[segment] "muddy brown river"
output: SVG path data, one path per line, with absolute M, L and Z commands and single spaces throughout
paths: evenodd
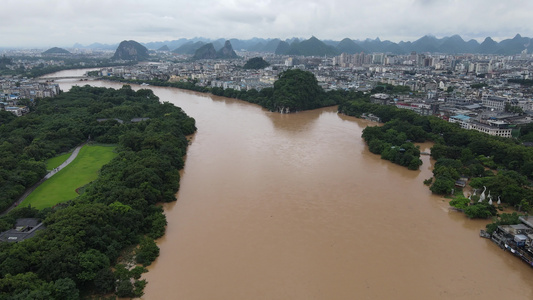
M 517 258 L 505 252 L 491 242 L 477 236 L 487 221 L 473 221 L 456 212 L 449 211 L 447 202 L 443 198 L 432 195 L 422 181 L 431 177 L 432 163 L 427 155 L 422 157 L 424 163 L 419 171 L 411 171 L 383 160 L 368 151 L 361 137 L 362 129 L 374 123 L 337 114 L 334 107 L 287 115 L 273 113 L 244 102 L 169 88 L 149 87 L 164 101 L 172 102 L 196 119 L 198 130 L 191 141 L 176 202 L 164 205 L 168 223 L 166 235 L 157 241 L 161 250 L 160 255 L 144 277 L 148 282 L 143 299 L 415 299 L 533 299 L 533 270 Z M 120 87 L 117 83 L 88 81 L 93 86 Z M 60 81 L 61 88 L 66 91 L 75 81 Z M 429 151 L 430 144 L 422 144 L 420 149 Z

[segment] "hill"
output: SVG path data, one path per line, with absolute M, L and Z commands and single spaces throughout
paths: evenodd
M 531 44 L 531 39 L 526 37 L 522 37 L 519 33 L 512 39 L 508 39 L 502 40 L 498 45 L 502 48 L 501 49 L 498 54 L 509 55 L 519 53 Z
M 42 52 L 42 55 L 69 55 L 72 54 L 68 51 L 62 48 L 56 47 L 54 47 Z
M 437 38 L 433 36 L 427 35 L 412 43 L 412 51 L 421 52 L 439 52 L 438 48 L 439 44 L 439 42 Z
M 217 52 L 217 58 L 222 59 L 229 59 L 238 58 L 238 57 L 234 50 L 233 51 L 232 43 L 228 40 L 227 40 L 222 48 L 218 51 Z
M 274 84 L 273 95 L 273 99 L 272 101 L 276 111 L 283 113 L 287 113 L 316 108 L 321 106 L 321 100 L 323 91 L 313 74 L 309 72 L 297 69 L 294 69 L 283 72 L 280 77 Z
M 292 42 L 291 46 L 287 52 L 288 55 L 316 56 L 333 56 L 339 54 L 337 50 L 332 46 L 327 45 L 313 36 L 310 39 L 299 42 Z
M 377 38 L 373 40 L 371 39 L 367 39 L 361 42 L 362 41 L 355 41 L 358 45 L 365 49 L 370 53 L 375 52 L 384 52 L 384 50 L 390 42 L 388 41 L 383 42 L 378 38 Z
M 261 57 L 255 57 L 248 60 L 243 67 L 243 69 L 262 69 L 268 67 L 270 64 L 267 62 Z
M 358 45 L 352 40 L 348 38 L 344 38 L 336 47 L 336 48 L 339 53 L 356 54 L 354 53 L 368 52 L 363 49 L 360 45 Z
M 189 55 L 193 55 L 197 50 L 206 44 L 206 43 L 202 41 L 192 42 L 191 40 L 172 51 L 173 53 Z
M 222 48 L 218 51 L 215 50 L 213 43 L 209 43 L 203 46 L 196 50 L 194 54 L 193 59 L 197 60 L 200 59 L 228 59 L 239 58 L 235 52 L 232 47 L 231 43 L 228 39 Z
M 386 40 L 375 39 L 355 40 L 347 38 L 338 42 L 331 40 L 320 40 L 314 37 L 304 41 L 294 37 L 283 41 L 277 38 L 273 39 L 254 38 L 246 40 L 236 39 L 230 39 L 233 48 L 246 51 L 274 53 L 281 55 L 297 55 L 312 56 L 335 55 L 343 53 L 381 53 L 404 54 L 412 52 L 423 53 L 439 53 L 448 54 L 471 53 L 512 55 L 518 54 L 526 48 L 529 53 L 533 52 L 533 46 L 532 39 L 518 34 L 514 37 L 497 42 L 488 37 L 484 45 L 473 39 L 466 41 L 459 35 L 454 35 L 440 38 L 430 35 L 426 35 L 415 41 L 401 41 L 397 43 Z M 161 42 L 154 42 L 143 44 L 150 49 L 158 49 L 166 45 L 175 53 L 192 55 L 202 46 L 211 42 L 217 52 L 223 47 L 226 39 L 210 39 L 198 38 L 183 39 Z M 116 49 L 117 46 L 95 43 L 85 47 L 79 44 L 74 45 L 77 48 L 102 49 Z
M 264 52 L 264 48 L 265 46 L 262 42 L 258 42 L 258 43 L 248 48 L 248 51 L 255 52 Z
M 288 42 L 284 41 L 280 41 L 277 46 L 274 53 L 278 55 L 286 55 L 289 50 L 291 46 L 290 46 Z
M 441 45 L 438 47 L 439 51 L 439 52 L 448 53 L 458 54 L 459 53 L 471 53 L 474 49 L 458 35 L 454 35 L 448 38 L 445 38 Z
M 195 52 L 193 59 L 216 59 L 217 57 L 217 53 L 212 43 L 208 43 L 208 44 L 202 46 L 198 49 Z
M 273 39 L 269 41 L 265 44 L 265 45 L 262 50 L 264 52 L 275 53 L 277 48 L 281 41 L 280 39 Z
M 500 47 L 497 42 L 495 42 L 492 38 L 488 37 L 479 45 L 479 46 L 477 49 L 477 53 L 485 54 L 496 53 L 500 50 Z
M 144 46 L 135 41 L 131 40 L 129 41 L 122 41 L 119 45 L 114 54 L 112 58 L 114 60 L 121 60 L 140 61 L 144 61 L 149 59 L 148 49 Z

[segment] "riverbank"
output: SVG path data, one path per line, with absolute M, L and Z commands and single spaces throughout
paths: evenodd
M 225 88 L 212 82 L 212 86 L 197 85 L 197 80 L 191 79 L 184 81 L 175 81 L 155 79 L 149 80 L 141 80 L 125 79 L 121 77 L 105 77 L 105 80 L 110 80 L 129 83 L 135 83 L 143 86 L 150 85 L 172 87 L 213 94 L 213 95 L 242 100 L 250 103 L 257 104 L 273 112 L 286 113 L 292 113 L 337 105 L 344 94 L 348 93 L 355 94 L 363 94 L 358 92 L 332 91 L 325 92 L 319 85 L 313 73 L 298 69 L 291 69 L 280 73 L 278 78 L 271 87 L 264 87 L 258 90 L 245 87 L 238 86 L 234 88 L 229 87 Z
M 492 232 L 487 232 L 481 229 L 480 236 L 491 240 L 501 248 L 509 252 L 524 261 L 528 266 L 533 267 L 533 243 L 531 236 L 533 233 L 533 217 L 525 216 L 519 216 L 520 223 L 511 225 L 500 225 Z
M 490 298 L 530 299 L 533 295 L 530 267 L 505 254 L 491 243 L 475 238 L 487 220 L 469 220 L 463 214 L 450 211 L 446 200 L 431 193 L 421 182 L 432 176 L 433 162 L 429 156 L 421 156 L 423 164 L 418 171 L 411 171 L 389 162 L 370 152 L 360 137 L 363 128 L 375 123 L 340 114 L 333 107 L 288 115 L 269 112 L 257 106 L 233 99 L 162 87 L 149 86 L 161 100 L 175 104 L 197 120 L 198 129 L 188 150 L 177 202 L 163 204 L 168 223 L 165 236 L 157 240 L 161 255 L 143 276 L 148 282 L 143 299 L 181 298 L 186 299 L 270 299 L 283 297 L 292 299 L 327 298 L 343 299 L 364 298 L 376 299 L 411 298 L 480 300 Z M 91 85 L 121 89 L 121 83 L 92 81 Z M 61 89 L 67 90 L 78 82 L 62 82 Z M 420 150 L 425 151 L 432 146 L 422 146 Z M 131 85 L 136 90 L 145 87 Z
M 115 292 L 118 297 L 140 297 L 146 282 L 139 277 L 145 269 L 135 267 L 131 269 L 116 263 L 122 250 L 135 245 L 139 245 L 135 252 L 136 262 L 147 266 L 156 258 L 159 250 L 154 240 L 164 235 L 166 222 L 165 217 L 158 203 L 175 201 L 180 179 L 179 170 L 183 168 L 188 141 L 185 135 L 191 135 L 196 129 L 194 119 L 190 118 L 179 108 L 167 103 L 160 103 L 158 98 L 149 90 L 136 91 L 126 88 L 114 90 L 86 86 L 77 87 L 39 104 L 41 125 L 38 129 L 47 128 L 50 119 L 56 122 L 69 118 L 69 113 L 75 114 L 77 120 L 89 120 L 85 122 L 65 122 L 56 136 L 46 130 L 46 137 L 63 139 L 67 136 L 83 137 L 82 132 L 91 132 L 91 138 L 98 142 L 113 141 L 118 143 L 117 156 L 101 169 L 98 176 L 91 184 L 87 185 L 83 194 L 75 198 L 71 204 L 38 211 L 34 208 L 25 208 L 17 211 L 16 217 L 43 218 L 47 229 L 40 231 L 33 237 L 21 243 L 2 243 L 0 257 L 15 252 L 25 254 L 14 257 L 12 263 L 0 262 L 1 274 L 9 274 L 14 278 L 27 278 L 32 282 L 31 292 L 59 298 L 54 284 L 68 282 L 69 294 L 94 295 Z M 132 120 L 131 114 L 141 119 L 122 124 L 115 121 L 96 122 L 97 113 L 104 108 L 119 119 Z M 28 289 L 27 285 L 10 281 L 9 289 L 0 291 L 0 298 L 12 298 Z M 30 154 L 39 154 L 37 146 L 48 145 L 51 149 L 54 143 L 42 138 Z M 15 216 L 11 214 L 1 220 L 1 226 L 10 226 L 9 222 L 15 222 Z M 0 285 L 4 285 L 10 277 L 0 277 Z M 48 107 L 59 107 L 63 110 L 60 115 L 55 109 L 47 110 Z M 38 167 L 45 169 L 44 163 L 39 163 Z M 91 261 L 90 267 L 84 262 Z M 62 172 L 51 177 L 61 176 Z
M 199 129 L 189 150 L 177 202 L 164 205 L 168 222 L 166 235 L 159 240 L 160 256 L 143 276 L 148 282 L 145 299 L 173 297 L 204 299 L 269 299 L 280 297 L 295 299 L 320 298 L 350 299 L 357 297 L 380 299 L 399 297 L 446 299 L 453 293 L 455 299 L 480 299 L 508 294 L 497 290 L 495 286 L 517 281 L 520 292 L 512 291 L 512 295 L 522 299 L 531 294 L 526 274 L 518 265 L 511 265 L 485 244 L 474 238 L 487 221 L 467 220 L 464 215 L 451 212 L 442 198 L 431 194 L 421 182 L 432 175 L 430 156 L 421 157 L 424 163 L 418 171 L 411 171 L 383 160 L 367 150 L 365 144 L 359 137 L 369 122 L 337 114 L 334 107 L 288 115 L 272 113 L 240 101 L 165 88 L 151 87 L 161 97 L 181 107 L 197 120 Z M 494 272 L 504 277 L 503 281 L 493 280 Z M 470 280 L 456 280 L 458 272 Z

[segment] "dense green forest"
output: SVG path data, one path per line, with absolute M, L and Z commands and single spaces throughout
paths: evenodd
M 529 79 L 508 79 L 508 82 L 511 83 L 515 83 L 520 84 L 524 86 L 531 87 L 533 86 L 533 80 Z
M 255 57 L 248 60 L 243 67 L 243 69 L 262 69 L 267 67 L 271 65 L 267 62 L 261 57 Z
M 18 217 L 35 217 L 44 221 L 47 229 L 37 232 L 36 237 L 17 243 L 0 243 L 0 299 L 76 299 L 83 296 L 113 293 L 121 297 L 141 296 L 146 282 L 139 278 L 146 269 L 140 266 L 134 267 L 119 260 L 130 248 L 134 258 L 133 262 L 147 266 L 158 256 L 159 249 L 153 240 L 164 235 L 166 220 L 161 207 L 155 203 L 174 201 L 180 178 L 179 174 L 188 143 L 186 136 L 195 132 L 195 122 L 180 109 L 169 103 L 161 103 L 151 90 L 142 89 L 136 92 L 127 85 L 118 90 L 86 86 L 73 88 L 57 97 L 38 100 L 29 115 L 17 118 L 4 114 L 0 115 L 0 151 L 3 201 L 9 203 L 15 197 L 4 197 L 5 194 L 18 195 L 26 187 L 45 173 L 43 160 L 70 149 L 89 138 L 96 142 L 118 144 L 116 158 L 102 168 L 98 179 L 89 184 L 77 198 L 57 206 L 39 211 L 33 208 L 18 208 L 0 219 L 0 231 L 10 228 Z M 136 117 L 150 118 L 139 122 L 129 121 Z M 98 122 L 97 118 L 106 118 L 110 120 Z M 14 191 L 11 185 L 18 186 Z
M 359 117 L 366 113 L 371 113 L 379 117 L 386 125 L 379 127 L 367 127 L 363 132 L 363 138 L 368 142 L 370 152 L 381 154 L 383 158 L 399 161 L 403 165 L 410 167 L 409 159 L 401 159 L 396 150 L 400 147 L 405 149 L 406 154 L 409 150 L 402 142 L 408 141 L 421 142 L 428 140 L 435 143 L 431 150 L 431 155 L 436 161 L 433 172 L 434 177 L 426 181 L 433 193 L 445 195 L 450 193 L 455 187 L 455 181 L 464 176 L 471 178 L 470 186 L 481 191 L 485 185 L 494 197 L 494 203 L 499 195 L 502 202 L 517 208 L 530 207 L 533 202 L 533 191 L 530 186 L 533 178 L 533 148 L 523 146 L 520 140 L 492 136 L 472 130 L 461 129 L 458 125 L 432 116 L 422 116 L 410 111 L 390 106 L 371 104 L 367 96 L 361 94 L 358 98 L 341 102 L 339 106 L 339 112 L 349 115 Z M 496 216 L 497 211 L 488 205 L 481 203 L 477 203 L 464 212 L 471 218 Z M 530 136 L 531 126 L 526 126 L 523 131 L 525 139 Z M 415 163 L 412 159 L 413 165 L 413 170 Z
M 285 112 L 292 112 L 313 109 L 326 106 L 331 106 L 337 104 L 334 102 L 329 102 L 323 90 L 319 85 L 314 75 L 310 72 L 304 71 L 297 69 L 292 69 L 281 73 L 279 79 L 274 82 L 272 101 L 272 105 L 274 111 Z
M 387 122 L 383 127 L 374 126 L 365 128 L 362 136 L 365 141 L 368 144 L 370 152 L 381 155 L 382 158 L 397 164 L 408 167 L 411 170 L 418 170 L 422 162 L 420 159 L 420 150 L 414 145 L 409 137 L 413 137 L 412 131 L 418 128 L 404 121 L 394 120 Z M 414 141 L 423 141 L 419 137 Z

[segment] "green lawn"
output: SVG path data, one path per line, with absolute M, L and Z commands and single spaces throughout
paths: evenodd
M 97 178 L 98 173 L 102 166 L 108 162 L 117 155 L 112 151 L 116 148 L 113 146 L 106 146 L 86 145 L 81 150 L 75 160 L 66 167 L 46 181 L 42 184 L 18 206 L 25 207 L 31 204 L 31 206 L 40 209 L 53 206 L 58 203 L 72 199 L 77 196 L 76 189 L 81 187 L 89 183 Z
M 49 171 L 54 169 L 59 166 L 65 161 L 69 158 L 72 153 L 66 153 L 49 159 L 46 162 L 47 167 L 46 167 Z

